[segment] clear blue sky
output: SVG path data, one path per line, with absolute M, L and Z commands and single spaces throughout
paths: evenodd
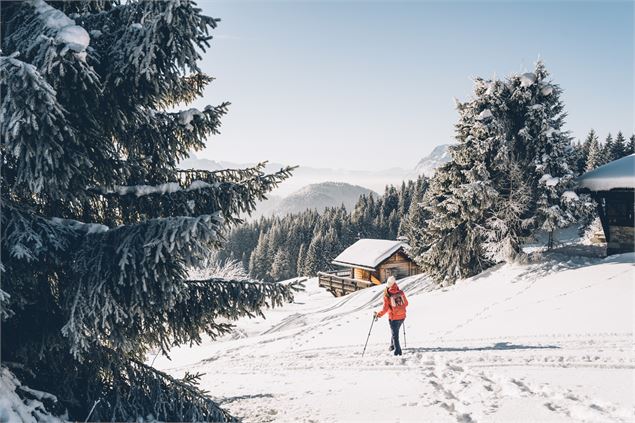
M 222 135 L 210 138 L 207 149 L 198 156 L 211 159 L 242 162 L 263 160 L 312 166 L 358 169 L 370 168 L 411 167 L 438 144 L 451 142 L 457 116 L 452 98 L 465 99 L 471 95 L 473 76 L 500 76 L 530 70 L 539 57 L 544 60 L 554 80 L 564 89 L 564 100 L 569 116 L 566 124 L 576 138 L 582 138 L 592 126 L 601 136 L 621 130 L 630 135 L 634 127 L 634 31 L 633 2 L 547 1 L 528 2 L 506 1 L 490 2 L 288 1 L 198 1 L 206 14 L 223 19 L 201 65 L 205 72 L 217 78 L 196 106 L 231 101 L 230 114 L 223 119 Z

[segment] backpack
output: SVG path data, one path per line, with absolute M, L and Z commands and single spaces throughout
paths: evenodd
M 400 290 L 395 293 L 392 293 L 388 292 L 389 299 L 390 301 L 390 305 L 393 310 L 396 309 L 405 309 L 405 300 L 403 291 Z

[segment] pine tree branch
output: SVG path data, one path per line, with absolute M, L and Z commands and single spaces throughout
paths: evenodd
M 93 353 L 104 356 L 98 361 L 109 364 L 101 371 L 102 385 L 101 400 L 95 407 L 90 421 L 125 421 L 136 420 L 140 417 L 168 421 L 234 422 L 238 420 L 220 407 L 207 396 L 207 392 L 197 387 L 201 374 L 186 374 L 183 379 L 177 379 L 146 364 L 136 358 L 125 356 L 109 348 L 102 348 L 100 352 Z
M 62 263 L 63 259 L 60 255 L 79 238 L 77 231 L 65 225 L 61 225 L 57 223 L 33 214 L 31 211 L 15 205 L 9 200 L 3 198 L 0 202 L 0 221 L 2 240 L 2 255 L 6 262 L 9 258 L 27 262 L 37 262 L 45 259 L 52 262 Z
M 209 136 L 218 134 L 221 123 L 221 118 L 226 114 L 229 103 L 223 103 L 217 107 L 207 106 L 204 110 L 191 109 L 173 113 L 169 113 L 139 108 L 136 112 L 139 123 L 136 127 L 130 124 L 117 136 L 128 141 L 120 146 L 121 155 L 127 158 L 126 165 L 130 170 L 129 183 L 160 183 L 173 176 L 174 170 L 177 166 L 179 161 L 188 157 L 191 151 L 201 150 Z
M 108 231 L 87 234 L 76 248 L 73 258 L 74 277 L 67 281 L 61 302 L 70 315 L 61 332 L 70 340 L 75 357 L 81 358 L 92 341 L 100 340 L 104 343 L 111 343 L 121 349 L 126 350 L 137 344 L 135 339 L 128 339 L 116 329 L 147 325 L 161 331 L 159 323 L 146 320 L 146 316 L 161 315 L 179 302 L 187 298 L 187 286 L 181 282 L 185 276 L 185 266 L 197 266 L 209 253 L 209 247 L 220 243 L 219 233 L 221 221 L 219 216 L 204 215 L 196 217 L 177 217 L 150 220 L 140 224 L 120 227 Z
M 77 139 L 75 130 L 69 126 L 66 118 L 67 112 L 58 101 L 56 91 L 42 76 L 34 66 L 20 60 L 16 56 L 0 56 L 0 80 L 1 108 L 0 131 L 3 135 L 2 152 L 4 157 L 13 156 L 14 160 L 5 164 L 2 170 L 3 176 L 12 171 L 14 175 L 11 181 L 12 188 L 22 184 L 35 193 L 45 192 L 57 194 L 67 189 L 72 178 L 90 163 Z
M 99 74 L 103 76 L 106 86 L 105 94 L 120 109 L 133 111 L 140 103 L 152 109 L 158 109 L 184 94 L 184 83 L 193 82 L 183 80 L 183 74 L 201 73 L 196 61 L 200 59 L 200 51 L 204 51 L 209 46 L 210 30 L 216 28 L 218 20 L 201 14 L 201 10 L 192 2 L 170 0 L 168 1 L 150 1 L 130 2 L 117 6 L 106 12 L 84 16 L 78 19 L 85 28 L 102 33 L 93 46 L 101 56 L 110 58 L 96 66 Z M 117 98 L 109 94 L 119 92 L 124 89 L 127 94 L 124 98 Z M 195 89 L 186 96 L 194 94 Z
M 144 219 L 172 216 L 197 216 L 203 214 L 219 212 L 223 218 L 225 226 L 233 225 L 242 222 L 239 216 L 245 213 L 250 214 L 255 210 L 257 202 L 266 198 L 266 194 L 289 177 L 293 168 L 289 167 L 267 175 L 253 169 L 241 170 L 228 170 L 220 172 L 192 171 L 178 171 L 179 180 L 157 186 L 120 186 L 109 188 L 91 188 L 89 192 L 104 199 L 107 204 L 105 208 L 117 217 L 112 217 L 111 224 L 125 224 L 134 223 Z M 200 178 L 193 181 L 193 177 Z

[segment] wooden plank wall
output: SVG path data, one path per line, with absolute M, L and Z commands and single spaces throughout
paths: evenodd
M 385 282 L 390 275 L 394 275 L 397 279 L 409 276 L 415 274 L 417 269 L 412 260 L 400 251 L 398 251 L 391 256 L 380 265 L 378 270 L 381 281 Z

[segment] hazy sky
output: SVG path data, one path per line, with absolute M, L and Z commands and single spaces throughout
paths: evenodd
M 223 119 L 222 134 L 209 139 L 207 149 L 197 155 L 208 159 L 247 162 L 265 160 L 311 166 L 356 169 L 401 167 L 411 168 L 438 144 L 451 142 L 457 116 L 452 98 L 465 99 L 471 95 L 473 76 L 492 77 L 531 70 L 536 59 L 543 58 L 555 81 L 564 89 L 563 99 L 569 115 L 567 125 L 575 137 L 583 137 L 592 126 L 602 135 L 619 130 L 633 132 L 634 96 L 634 13 L 633 2 L 515 1 L 481 2 L 305 1 L 199 1 L 206 14 L 223 19 L 201 65 L 205 72 L 217 78 L 196 105 L 217 104 L 225 100 L 232 102 L 229 114 Z

